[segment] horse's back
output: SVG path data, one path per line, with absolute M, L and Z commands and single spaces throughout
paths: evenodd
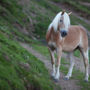
M 68 34 L 65 39 L 64 42 L 64 43 L 63 47 L 65 51 L 72 50 L 76 48 L 78 47 L 76 46 L 80 46 L 79 45 L 83 48 L 88 46 L 88 41 L 86 31 L 82 26 L 75 25 L 71 25 L 69 28 L 69 30 Z

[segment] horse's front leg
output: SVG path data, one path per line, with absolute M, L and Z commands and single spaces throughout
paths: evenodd
M 55 81 L 57 82 L 59 80 L 60 74 L 59 70 L 60 66 L 61 58 L 62 50 L 59 46 L 59 48 L 57 48 L 57 57 L 56 70 Z
M 54 51 L 52 51 L 49 47 L 49 50 L 51 58 L 52 70 L 52 72 L 51 77 L 54 78 L 55 76 L 56 71 L 55 70 L 55 62 Z

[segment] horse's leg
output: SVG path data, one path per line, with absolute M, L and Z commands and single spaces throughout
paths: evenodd
M 66 76 L 65 75 L 65 80 L 67 80 L 72 76 L 72 72 L 74 64 L 73 53 L 69 53 L 70 65 L 69 70 Z
M 89 75 L 88 74 L 89 63 L 88 50 L 88 48 L 86 51 L 81 49 L 81 54 L 82 52 L 84 62 L 85 68 L 85 81 L 88 82 Z
M 59 79 L 60 74 L 59 70 L 60 66 L 61 58 L 62 51 L 61 48 L 57 48 L 57 57 L 56 70 L 55 81 L 58 81 Z
M 56 71 L 55 70 L 55 62 L 54 51 L 52 51 L 49 47 L 49 50 L 51 58 L 52 70 L 52 74 L 51 75 L 53 79 L 55 76 Z

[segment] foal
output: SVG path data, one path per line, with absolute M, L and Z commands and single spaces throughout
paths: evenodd
M 70 52 L 69 53 L 70 59 L 70 67 L 68 72 L 66 76 L 64 77 L 68 80 L 72 75 L 72 72 L 74 64 L 74 62 L 72 58 L 72 53 L 77 49 L 79 49 L 82 55 L 84 60 L 85 70 L 85 81 L 88 81 L 88 76 L 89 78 L 88 71 L 89 64 L 88 51 L 88 39 L 85 29 L 83 27 L 75 25 L 70 25 L 70 21 L 69 16 L 66 12 L 63 11 L 63 12 L 58 13 L 52 22 L 49 26 L 46 36 L 46 41 L 47 39 L 48 46 L 50 53 L 51 57 L 52 69 L 52 74 L 51 76 L 55 79 L 53 80 L 58 81 L 59 79 L 60 74 L 59 71 L 61 59 L 62 51 Z M 56 51 L 57 55 L 56 70 L 55 68 L 55 64 L 54 51 Z

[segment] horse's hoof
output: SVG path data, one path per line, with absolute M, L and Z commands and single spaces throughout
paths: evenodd
M 64 80 L 69 80 L 69 78 L 68 77 L 64 77 Z
M 59 79 L 54 79 L 54 80 L 56 83 L 59 82 Z

